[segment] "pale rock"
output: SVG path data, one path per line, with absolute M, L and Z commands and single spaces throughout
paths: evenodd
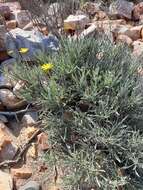
M 11 173 L 14 178 L 27 179 L 31 177 L 32 176 L 32 172 L 31 168 L 28 168 L 28 167 L 24 165 L 23 167 L 19 168 L 13 168 L 11 169 Z
M 130 46 L 132 45 L 133 41 L 131 38 L 126 35 L 121 35 L 123 34 L 119 35 L 118 35 L 116 39 L 116 42 L 119 42 L 124 43 Z
M 15 20 L 9 20 L 11 21 L 6 21 L 6 26 L 8 30 L 15 29 L 17 25 L 17 21 Z
M 29 181 L 29 182 L 25 184 L 25 185 L 20 187 L 19 190 L 40 190 L 41 188 L 39 184 L 35 181 Z
M 20 97 L 20 92 L 25 86 L 26 82 L 21 80 L 17 82 L 13 89 L 13 93 L 18 97 Z
M 12 12 L 17 10 L 21 10 L 21 6 L 19 2 L 17 1 L 13 1 L 15 2 L 8 2 L 0 3 L 0 6 L 5 6 L 9 7 L 10 11 Z
M 143 53 L 143 42 L 139 40 L 135 41 L 134 41 L 132 45 L 133 45 L 133 55 L 137 57 L 140 57 Z
M 32 136 L 38 129 L 34 127 L 27 127 L 26 130 L 26 136 L 28 139 L 32 137 Z
M 143 2 L 140 3 L 134 6 L 133 13 L 133 18 L 136 22 L 137 21 L 140 19 L 140 15 L 142 15 L 143 13 Z
M 100 4 L 98 3 L 87 2 L 83 5 L 82 9 L 85 13 L 91 16 L 94 16 L 97 12 L 101 11 L 100 6 Z
M 118 0 L 112 3 L 111 4 L 109 8 L 109 13 L 113 16 L 119 17 L 122 18 L 132 19 L 132 13 L 134 6 L 135 5 L 131 2 L 129 2 L 125 0 Z
M 18 98 L 9 90 L 7 89 L 0 89 L 0 100 L 7 109 L 16 109 L 20 108 L 25 105 L 26 105 L 26 102 L 25 101 Z
M 49 149 L 48 139 L 48 135 L 45 133 L 43 132 L 37 136 L 38 140 L 38 146 L 41 150 L 45 151 Z
M 93 22 L 99 20 L 100 21 L 105 20 L 109 20 L 109 18 L 107 14 L 108 13 L 103 12 L 105 11 L 100 11 L 98 12 L 97 12 L 93 20 Z
M 77 30 L 84 29 L 87 24 L 88 26 L 89 22 L 89 18 L 85 15 L 69 15 L 69 17 L 65 20 L 64 21 L 64 29 L 65 31 L 72 30 Z
M 19 11 L 14 11 L 13 13 L 15 17 L 15 19 L 17 22 L 19 28 L 23 28 L 31 21 L 30 17 L 31 19 L 30 12 L 29 14 L 28 10 L 17 10 Z
M 10 174 L 4 172 L 0 170 L 0 190 L 13 190 L 13 180 Z
M 38 155 L 37 145 L 34 143 L 32 143 L 27 152 L 27 158 L 32 157 L 30 158 L 36 159 Z
M 25 114 L 22 119 L 22 123 L 24 127 L 32 126 L 35 125 L 38 119 L 38 117 L 37 112 L 29 112 Z

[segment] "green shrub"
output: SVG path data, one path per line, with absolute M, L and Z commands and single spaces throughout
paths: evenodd
M 39 113 L 42 120 L 49 135 L 49 142 L 55 147 L 46 154 L 46 160 L 55 164 L 62 163 L 63 167 L 68 170 L 63 180 L 64 189 L 73 190 L 95 189 L 108 190 L 118 189 L 122 187 L 125 189 L 141 189 L 142 183 L 143 143 L 142 125 L 140 125 L 143 113 L 142 108 L 143 102 L 141 84 L 137 70 L 139 63 L 136 59 L 132 57 L 129 49 L 121 45 L 115 45 L 106 39 L 89 39 L 78 41 L 70 41 L 65 40 L 61 41 L 61 47 L 58 53 L 51 55 L 41 55 L 37 58 L 37 62 L 33 67 L 23 63 L 16 66 L 13 75 L 16 79 L 26 80 L 26 86 L 21 93 L 24 98 L 33 103 L 40 105 Z M 54 64 L 52 71 L 48 73 L 43 72 L 40 65 L 48 62 Z M 123 174 L 118 170 L 124 170 Z

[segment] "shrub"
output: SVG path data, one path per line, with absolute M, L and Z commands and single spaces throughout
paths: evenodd
M 140 122 L 143 114 L 142 109 L 143 102 L 142 95 L 142 91 L 140 81 L 140 77 L 137 72 L 139 65 L 139 61 L 132 57 L 129 49 L 121 45 L 115 45 L 106 39 L 89 39 L 85 40 L 73 41 L 62 40 L 60 51 L 53 55 L 40 55 L 37 59 L 34 66 L 23 64 L 17 64 L 12 75 L 17 79 L 26 80 L 26 87 L 21 92 L 22 96 L 28 101 L 40 105 L 39 113 L 42 120 L 49 135 L 49 141 L 53 147 L 46 155 L 46 160 L 55 164 L 62 163 L 63 167 L 66 168 L 66 173 L 63 179 L 64 183 L 64 188 L 69 190 L 99 189 L 141 189 L 142 185 L 143 143 L 143 138 L 142 129 Z M 52 63 L 54 66 L 53 70 L 46 73 L 41 69 L 42 63 Z

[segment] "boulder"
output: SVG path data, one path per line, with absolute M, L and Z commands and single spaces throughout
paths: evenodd
M 142 16 L 143 12 L 143 2 L 140 3 L 134 6 L 133 13 L 133 18 L 135 21 L 139 21 L 140 17 L 141 14 Z
M 0 190 L 13 190 L 13 180 L 10 174 L 4 172 L 0 170 Z
M 20 187 L 19 190 L 40 190 L 41 188 L 39 184 L 35 181 L 29 181 L 29 182 L 25 184 L 25 185 Z
M 10 14 L 11 12 L 9 7 L 5 5 L 0 3 L 0 15 L 4 16 L 5 19 L 9 19 L 10 18 Z
M 0 3 L 0 7 L 5 6 L 9 7 L 10 11 L 12 12 L 17 10 L 21 10 L 21 6 L 19 2 L 17 1 L 13 1 L 15 2 L 8 2 Z
M 132 18 L 132 12 L 134 8 L 134 4 L 131 2 L 129 2 L 125 0 L 118 0 L 112 3 L 111 4 L 109 8 L 109 14 L 114 17 L 117 17 L 129 19 L 131 20 Z
M 26 103 L 25 101 L 18 98 L 9 90 L 7 89 L 0 89 L 0 100 L 7 109 L 17 109 L 22 107 L 27 104 Z
M 14 178 L 25 179 L 27 179 L 31 177 L 32 175 L 32 170 L 26 166 L 24 165 L 23 167 L 19 168 L 13 168 L 11 169 L 11 173 Z
M 8 33 L 6 33 L 6 46 L 8 50 L 14 52 L 10 55 L 14 58 L 21 60 L 21 59 L 26 60 L 35 60 L 37 56 L 39 53 L 43 53 L 45 54 L 57 51 L 59 48 L 59 42 L 57 38 L 55 36 L 51 35 L 46 36 L 44 35 L 36 29 L 35 29 L 31 31 L 26 31 L 22 29 L 18 28 L 17 28 L 13 30 L 12 30 Z M 26 48 L 29 50 L 25 53 L 20 55 L 19 51 L 17 51 L 21 48 Z M 12 34 L 13 38 L 11 36 Z
M 8 119 L 3 115 L 0 114 L 0 122 L 7 123 L 8 123 Z

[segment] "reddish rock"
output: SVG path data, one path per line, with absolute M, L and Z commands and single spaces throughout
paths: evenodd
M 26 128 L 26 134 L 27 138 L 33 137 L 32 136 L 38 129 L 34 127 L 31 126 L 30 128 L 30 126 Z
M 133 16 L 133 18 L 136 22 L 137 21 L 140 19 L 140 15 L 142 15 L 143 13 L 143 2 L 140 3 L 134 6 L 133 13 L 132 12 Z
M 121 35 L 123 34 L 119 35 L 118 34 L 116 41 L 119 42 L 124 43 L 130 46 L 132 45 L 133 41 L 131 38 L 126 35 Z
M 45 133 L 43 132 L 37 136 L 38 140 L 38 145 L 40 149 L 44 151 L 49 149 L 48 139 L 48 135 Z
M 32 175 L 32 170 L 29 168 L 25 166 L 21 167 L 23 168 L 13 168 L 11 169 L 11 173 L 14 178 L 27 179 L 31 177 Z
M 6 22 L 6 26 L 8 30 L 15 29 L 17 25 L 17 21 L 15 20 L 11 20 Z
M 0 160 L 1 162 L 5 160 L 9 160 L 13 159 L 13 158 L 15 155 L 17 151 L 17 147 L 14 145 L 13 144 L 11 139 L 9 135 L 10 135 L 10 133 L 8 129 L 4 124 L 5 123 L 0 122 Z
M 9 19 L 10 17 L 10 12 L 11 12 L 9 7 L 3 4 L 1 5 L 0 3 L 0 13 L 3 17 L 4 16 L 5 19 Z

